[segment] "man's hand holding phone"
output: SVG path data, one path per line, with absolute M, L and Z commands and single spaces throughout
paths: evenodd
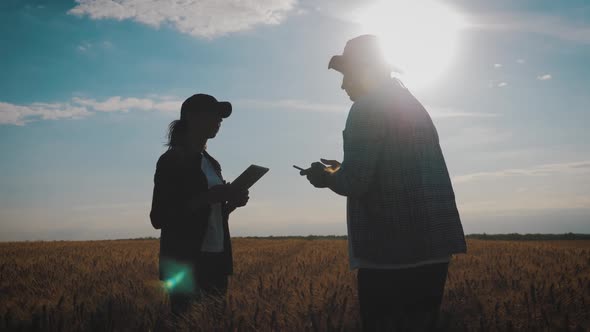
M 325 169 L 326 169 L 326 171 L 330 173 L 334 173 L 338 171 L 340 169 L 341 165 L 340 161 L 324 159 L 323 158 L 319 160 L 324 164 L 327 165 Z
M 321 158 L 321 162 L 312 163 L 310 168 L 306 169 L 299 167 L 294 165 L 293 167 L 300 170 L 300 175 L 307 177 L 311 184 L 318 188 L 323 188 L 328 187 L 328 177 L 339 170 L 341 163 L 335 160 L 330 160 Z
M 305 169 L 301 167 L 294 165 L 293 166 L 294 168 L 299 170 L 300 171 L 300 175 L 304 176 L 308 174 L 311 170 L 314 164 L 320 164 L 317 166 L 322 166 L 324 170 L 330 173 L 333 173 L 338 171 L 341 166 L 341 164 L 339 161 L 320 158 L 321 164 L 316 162 L 312 164 L 312 167 Z

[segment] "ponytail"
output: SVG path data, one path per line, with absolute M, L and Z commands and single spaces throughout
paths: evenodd
M 186 120 L 174 120 L 169 124 L 168 133 L 167 138 L 168 136 L 168 143 L 166 144 L 169 148 L 181 146 L 185 144 L 187 132 L 188 132 L 188 125 Z

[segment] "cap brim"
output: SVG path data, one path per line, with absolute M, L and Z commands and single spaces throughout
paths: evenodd
M 217 103 L 216 108 L 217 110 L 223 118 L 225 118 L 229 117 L 232 113 L 232 106 L 230 102 L 224 101 L 222 101 Z

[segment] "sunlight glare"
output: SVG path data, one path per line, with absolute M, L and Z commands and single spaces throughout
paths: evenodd
M 454 59 L 458 42 L 459 32 L 466 24 L 463 18 L 458 13 L 434 0 L 390 0 L 388 1 L 381 1 L 370 7 L 360 15 L 359 20 L 362 26 L 363 32 L 377 35 L 381 42 L 384 54 L 389 62 L 403 71 L 401 78 L 408 87 L 423 87 L 431 84 L 444 73 Z

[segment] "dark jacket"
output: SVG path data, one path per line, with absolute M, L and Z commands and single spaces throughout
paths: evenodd
M 160 279 L 164 280 L 162 268 L 164 262 L 170 260 L 192 265 L 197 268 L 201 259 L 201 248 L 206 231 L 211 210 L 209 204 L 197 209 L 189 207 L 190 199 L 204 193 L 209 189 L 207 179 L 201 168 L 201 155 L 188 153 L 183 148 L 171 148 L 161 155 L 157 163 L 154 179 L 154 187 L 152 205 L 150 216 L 151 222 L 154 228 L 161 229 L 160 250 Z M 220 255 L 221 265 L 226 274 L 232 274 L 232 251 L 228 223 L 229 210 L 226 204 L 222 204 L 224 239 L 224 253 Z M 220 164 L 206 152 L 203 152 L 204 157 L 209 159 L 222 180 Z

